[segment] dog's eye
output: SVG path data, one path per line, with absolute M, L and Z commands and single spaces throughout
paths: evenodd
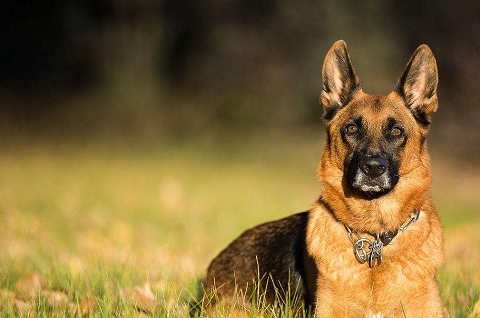
M 394 137 L 398 137 L 402 136 L 403 132 L 403 130 L 402 129 L 398 127 L 394 127 L 391 131 L 391 135 Z
M 346 126 L 346 132 L 349 134 L 354 134 L 358 131 L 358 127 L 354 124 L 350 124 Z

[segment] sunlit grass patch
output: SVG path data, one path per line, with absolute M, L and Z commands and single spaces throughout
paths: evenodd
M 452 317 L 480 317 L 480 312 L 476 307 L 480 301 L 480 218 L 478 211 L 472 203 L 462 204 L 458 202 L 453 211 L 449 211 L 447 205 L 442 215 L 445 231 L 445 263 L 438 275 L 443 293 L 444 304 L 448 309 Z
M 258 278 L 241 290 L 238 286 L 233 293 L 222 294 L 221 287 L 214 287 L 210 290 L 203 290 L 199 297 L 194 300 L 194 305 L 189 313 L 194 317 L 248 317 L 303 318 L 312 317 L 312 312 L 313 308 L 305 308 L 301 293 L 300 285 L 294 286 L 289 281 L 288 286 L 282 286 L 271 277 L 264 276 Z
M 443 292 L 444 304 L 452 317 L 478 317 L 479 312 L 474 313 L 474 307 L 480 300 L 480 290 L 478 280 L 475 276 L 476 275 L 474 271 L 467 269 L 460 269 L 456 271 L 448 270 L 444 268 L 440 272 L 438 276 Z

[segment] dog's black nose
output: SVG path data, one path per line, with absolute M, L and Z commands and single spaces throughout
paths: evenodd
M 377 156 L 365 156 L 362 160 L 360 164 L 360 168 L 367 176 L 371 178 L 375 178 L 380 176 L 387 170 L 388 164 L 387 160 L 381 157 Z

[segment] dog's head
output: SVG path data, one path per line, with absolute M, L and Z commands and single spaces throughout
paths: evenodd
M 366 200 L 373 201 L 390 196 L 395 192 L 395 197 L 410 195 L 416 191 L 407 191 L 412 188 L 427 189 L 430 182 L 428 160 L 425 143 L 425 136 L 429 126 L 431 114 L 437 110 L 437 97 L 436 93 L 438 80 L 436 63 L 432 52 L 428 46 L 422 45 L 415 51 L 398 82 L 394 91 L 387 95 L 370 95 L 363 92 L 358 78 L 347 50 L 345 42 L 337 41 L 328 52 L 322 69 L 323 85 L 320 101 L 324 108 L 324 116 L 327 126 L 328 140 L 319 170 L 320 176 L 328 195 L 345 201 L 352 197 L 358 201 Z

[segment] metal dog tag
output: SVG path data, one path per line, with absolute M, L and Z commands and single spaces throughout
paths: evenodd
M 372 244 L 371 249 L 369 253 L 369 264 L 370 268 L 373 268 L 373 266 L 376 260 L 377 267 L 381 264 L 382 260 L 382 250 L 383 244 L 381 240 L 380 240 L 378 236 L 377 238 Z
M 368 249 L 371 249 L 372 244 L 371 241 L 365 238 L 361 238 L 354 243 L 354 253 L 358 261 L 363 264 L 364 263 L 368 260 L 369 254 L 365 248 L 365 244 L 366 244 Z

